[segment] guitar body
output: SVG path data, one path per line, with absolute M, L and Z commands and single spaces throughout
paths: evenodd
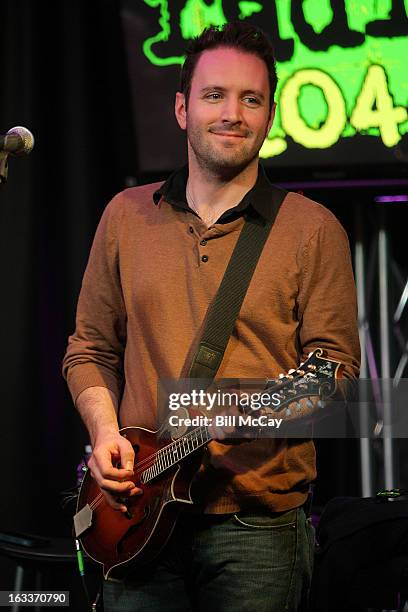
M 119 432 L 130 441 L 135 451 L 135 474 L 131 480 L 143 490 L 143 494 L 126 498 L 127 514 L 114 510 L 109 506 L 89 470 L 86 473 L 79 492 L 77 513 L 88 505 L 92 511 L 91 525 L 79 537 L 83 548 L 89 557 L 103 565 L 104 577 L 121 577 L 128 572 L 130 563 L 143 564 L 154 559 L 169 539 L 181 508 L 193 503 L 190 494 L 191 482 L 198 469 L 201 459 L 201 453 L 195 452 L 189 460 L 171 467 L 148 483 L 144 483 L 140 478 L 141 472 L 136 469 L 137 464 L 147 465 L 153 453 L 166 446 L 166 441 L 161 446 L 154 431 L 136 427 L 126 427 Z

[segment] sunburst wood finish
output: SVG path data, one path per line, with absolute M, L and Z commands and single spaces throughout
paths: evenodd
M 148 465 L 152 464 L 151 457 L 169 444 L 158 444 L 156 432 L 136 427 L 128 427 L 121 430 L 121 434 L 125 436 L 134 447 L 136 453 L 134 483 L 143 490 L 143 494 L 125 499 L 128 510 L 126 514 L 114 510 L 109 506 L 95 481 L 87 470 L 79 493 L 78 510 L 89 504 L 92 510 L 92 525 L 80 538 L 85 552 L 93 559 L 103 564 L 104 577 L 118 577 L 129 570 L 129 562 L 137 558 L 137 563 L 145 563 L 153 559 L 160 551 L 172 533 L 179 511 L 183 506 L 192 504 L 190 492 L 191 482 L 199 467 L 201 456 L 196 452 L 182 463 L 176 463 L 148 482 L 143 482 L 143 476 Z

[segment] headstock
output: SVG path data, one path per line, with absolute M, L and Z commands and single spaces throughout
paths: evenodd
M 327 357 L 323 349 L 318 348 L 309 354 L 308 358 L 298 366 L 298 368 L 289 370 L 287 374 L 281 374 L 277 380 L 268 380 L 265 392 L 270 393 L 278 394 L 280 401 L 277 411 L 281 410 L 284 406 L 297 401 L 302 398 L 319 397 L 318 405 L 323 406 L 325 401 L 335 393 L 337 385 L 336 381 L 343 366 L 340 362 Z M 310 401 L 310 407 L 313 405 Z

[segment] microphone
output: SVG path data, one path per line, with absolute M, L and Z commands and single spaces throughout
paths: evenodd
M 12 127 L 5 135 L 0 135 L 0 153 L 3 152 L 7 154 L 22 155 L 29 154 L 34 146 L 34 136 L 27 128 L 20 126 Z

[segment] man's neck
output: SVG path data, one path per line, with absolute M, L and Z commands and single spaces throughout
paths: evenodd
M 221 216 L 226 211 L 237 205 L 248 191 L 255 185 L 258 174 L 258 159 L 253 160 L 243 171 L 229 179 L 214 174 L 201 167 L 191 159 L 189 161 L 189 175 L 186 192 L 187 199 L 190 206 L 196 211 L 207 226 L 214 224 Z

